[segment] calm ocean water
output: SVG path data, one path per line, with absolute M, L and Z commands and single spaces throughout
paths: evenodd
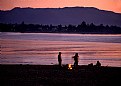
M 75 53 L 79 53 L 79 64 L 82 65 L 86 65 L 90 63 L 91 63 L 95 64 L 98 59 L 102 64 L 104 66 L 116 66 L 121 67 L 121 34 L 117 35 L 110 35 L 102 34 L 104 35 L 98 34 L 100 35 L 92 34 L 60 34 L 54 33 L 56 34 L 50 33 L 0 33 L 1 50 L 0 59 L 0 64 L 35 64 L 48 65 L 58 64 L 57 60 L 58 52 L 62 52 L 62 63 L 65 64 L 73 64 L 73 62 L 72 55 L 73 57 Z

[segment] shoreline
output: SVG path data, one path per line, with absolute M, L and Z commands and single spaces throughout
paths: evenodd
M 78 68 L 74 69 L 71 70 L 67 68 L 67 65 L 62 66 L 64 67 L 60 67 L 57 65 L 14 65 L 0 64 L 0 76 L 1 74 L 0 81 L 2 82 L 3 86 L 62 86 L 66 85 L 75 86 L 108 86 L 121 85 L 120 80 L 121 67 L 108 67 L 104 66 L 98 67 L 83 65 L 79 65 Z

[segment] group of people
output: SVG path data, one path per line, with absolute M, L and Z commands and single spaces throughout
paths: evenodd
M 79 58 L 78 53 L 76 53 L 75 56 L 71 57 L 74 59 L 74 67 L 78 66 L 78 56 Z M 60 51 L 58 55 L 58 60 L 59 66 L 62 66 L 62 62 L 61 53 Z
M 78 53 L 75 53 L 75 56 L 71 57 L 74 59 L 74 67 L 77 67 L 78 65 L 78 57 L 79 59 Z M 62 65 L 62 63 L 61 52 L 59 52 L 58 57 L 58 61 L 60 68 Z M 97 60 L 96 66 L 99 67 L 101 66 L 101 63 L 98 61 Z

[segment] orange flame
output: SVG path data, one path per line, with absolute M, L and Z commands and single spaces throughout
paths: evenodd
M 68 69 L 72 70 L 70 69 L 72 69 L 72 65 L 70 64 L 68 64 Z

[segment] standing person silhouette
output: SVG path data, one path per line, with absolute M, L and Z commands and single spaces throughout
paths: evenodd
M 78 53 L 76 53 L 75 56 L 71 57 L 74 58 L 74 67 L 77 67 L 78 65 L 78 56 L 79 58 Z
M 59 66 L 61 67 L 62 65 L 61 53 L 62 52 L 59 52 L 58 57 Z

